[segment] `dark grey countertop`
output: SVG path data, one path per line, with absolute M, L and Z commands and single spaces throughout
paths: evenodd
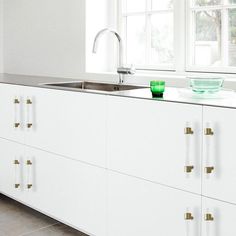
M 90 93 L 101 94 L 113 96 L 117 96 L 131 98 L 142 99 L 146 99 L 155 101 L 172 102 L 200 105 L 221 107 L 228 108 L 236 108 L 236 92 L 228 90 L 224 90 L 216 94 L 207 96 L 194 94 L 191 90 L 185 88 L 181 88 L 167 87 L 163 98 L 153 98 L 149 88 L 140 89 L 124 91 L 110 92 L 105 92 L 86 90 L 87 91 L 82 90 L 65 88 L 59 87 L 50 87 L 43 85 L 46 83 L 68 82 L 75 81 L 84 81 L 79 79 L 77 80 L 73 79 L 59 78 L 52 77 L 32 76 L 24 75 L 4 74 L 0 74 L 0 83 L 16 85 L 24 86 L 37 87 L 46 89 L 50 89 L 65 90 L 75 92 Z

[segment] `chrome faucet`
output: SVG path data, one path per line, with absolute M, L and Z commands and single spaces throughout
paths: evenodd
M 119 44 L 119 61 L 118 65 L 117 72 L 119 75 L 119 83 L 123 83 L 124 81 L 124 75 L 128 75 L 128 74 L 132 75 L 135 74 L 135 69 L 133 66 L 129 67 L 124 67 L 123 58 L 124 49 L 123 45 L 123 41 L 121 37 L 116 31 L 106 28 L 98 32 L 94 40 L 93 49 L 93 53 L 97 53 L 98 43 L 100 36 L 104 34 L 105 33 L 111 33 L 115 35 L 118 40 Z

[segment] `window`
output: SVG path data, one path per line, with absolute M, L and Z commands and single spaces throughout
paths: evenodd
M 190 66 L 194 67 L 198 70 L 203 70 L 221 72 L 231 72 L 236 71 L 236 9 L 235 0 L 194 0 L 189 7 L 190 18 L 189 33 L 189 45 L 188 49 Z
M 136 67 L 145 69 L 146 68 L 157 68 L 174 69 L 174 59 L 173 36 L 173 0 L 122 0 L 122 11 L 121 15 L 122 21 L 123 35 L 125 39 L 126 59 L 127 64 L 135 64 Z
M 127 64 L 133 64 L 139 69 L 173 70 L 211 72 L 236 73 L 236 0 L 120 0 L 120 6 L 119 10 L 121 31 L 125 42 L 126 53 L 125 58 Z M 180 37 L 181 34 L 185 36 Z

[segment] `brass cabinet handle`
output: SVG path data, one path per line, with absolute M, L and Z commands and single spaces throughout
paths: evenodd
M 18 166 L 19 164 L 20 166 L 20 161 L 18 160 L 14 160 L 14 163 L 13 164 Z M 17 183 L 14 185 L 15 189 L 17 189 L 21 186 L 19 185 L 21 184 Z M 16 182 L 18 182 L 17 180 Z
M 31 184 L 27 184 L 27 188 L 30 189 L 34 186 Z
M 32 103 L 33 102 L 29 99 L 27 99 L 26 102 L 26 104 L 31 105 Z
M 27 185 L 27 189 L 31 189 L 33 187 L 32 180 L 30 180 L 30 175 L 31 177 L 30 173 L 32 168 L 31 165 L 32 167 L 33 163 L 32 161 L 28 159 L 26 162 L 26 164 L 28 167 L 28 175 L 27 180 L 28 184 Z
M 186 127 L 184 131 L 184 132 L 186 135 L 190 135 L 194 134 L 194 132 L 191 127 Z
M 18 189 L 20 186 L 20 184 L 15 184 L 15 188 Z
M 214 170 L 216 168 L 212 167 L 205 167 L 205 173 L 207 174 L 211 174 Z
M 204 220 L 207 221 L 214 221 L 214 218 L 212 214 L 208 213 L 206 215 L 205 213 Z
M 213 136 L 214 134 L 213 130 L 210 128 L 206 128 L 204 132 L 205 135 L 208 136 Z
M 15 123 L 14 126 L 16 128 L 18 128 L 20 125 L 20 123 Z
M 192 214 L 193 213 L 188 213 L 190 212 L 186 213 L 185 214 L 184 216 L 185 220 L 194 220 L 194 218 Z
M 14 160 L 14 164 L 17 165 L 21 164 L 20 163 L 19 160 Z
M 30 128 L 34 125 L 32 123 L 27 123 L 27 128 Z
M 28 106 L 27 111 L 29 116 L 29 113 L 33 111 L 30 111 L 30 105 L 31 106 L 33 104 L 32 100 L 28 98 L 26 101 L 26 103 Z M 28 118 L 27 128 L 29 129 L 33 126 L 32 121 L 28 120 L 30 119 Z
M 17 98 L 15 98 L 14 101 L 15 106 L 18 107 L 19 103 L 20 105 L 20 100 Z M 20 126 L 20 125 L 19 121 L 15 121 L 14 126 L 15 128 L 19 128 Z M 16 107 L 15 109 L 17 110 Z M 16 111 L 14 112 L 16 113 Z M 16 116 L 16 114 L 14 115 Z
M 14 104 L 20 104 L 20 103 L 19 99 L 14 99 Z
M 26 164 L 28 165 L 32 165 L 32 161 L 31 160 L 27 160 Z
M 184 170 L 185 170 L 186 173 L 190 173 L 194 170 L 194 166 L 185 166 Z

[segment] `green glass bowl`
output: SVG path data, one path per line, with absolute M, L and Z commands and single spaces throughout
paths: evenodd
M 208 78 L 204 77 L 191 77 L 190 80 L 190 87 L 191 87 L 193 92 L 200 94 L 205 93 L 214 93 L 218 92 L 222 89 L 224 81 L 224 78 L 216 77 L 215 78 L 211 77 Z
M 163 96 L 163 94 L 165 91 L 165 81 L 151 81 L 150 84 L 150 88 L 152 93 L 154 97 L 159 97 Z

